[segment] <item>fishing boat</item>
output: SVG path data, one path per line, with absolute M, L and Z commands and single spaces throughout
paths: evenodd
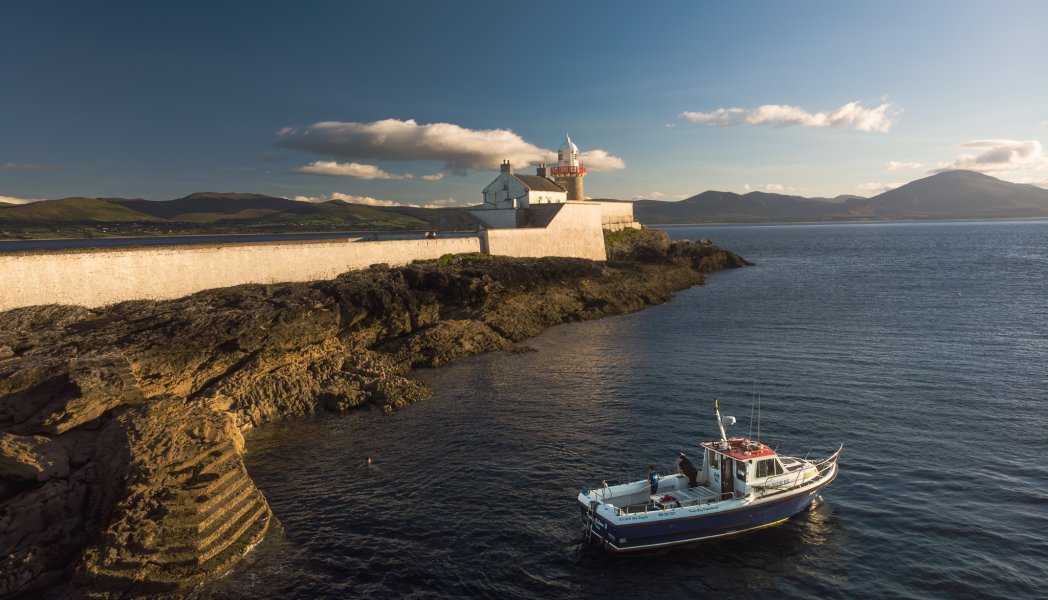
M 722 418 L 716 398 L 714 408 L 721 439 L 702 442 L 703 464 L 691 477 L 679 472 L 657 479 L 653 485 L 648 479 L 610 486 L 607 482 L 593 488 L 583 487 L 577 498 L 584 524 L 586 538 L 613 552 L 639 551 L 695 542 L 744 533 L 780 524 L 811 506 L 820 491 L 836 478 L 842 446 L 827 457 L 817 460 L 779 455 L 774 449 L 759 441 L 746 437 L 728 437 L 724 426 L 735 424 L 734 416 Z

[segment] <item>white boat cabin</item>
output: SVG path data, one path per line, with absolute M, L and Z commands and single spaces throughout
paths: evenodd
M 660 478 L 656 493 L 652 494 L 647 480 L 611 486 L 606 485 L 596 490 L 597 497 L 605 503 L 614 506 L 619 514 L 632 514 L 752 498 L 761 498 L 777 494 L 801 485 L 820 474 L 814 463 L 800 458 L 780 456 L 766 444 L 745 438 L 731 438 L 727 440 L 702 442 L 703 459 L 695 487 L 691 485 L 688 477 L 680 473 L 671 473 Z
M 817 475 L 814 464 L 796 458 L 778 456 L 774 450 L 760 442 L 738 437 L 720 441 L 708 441 L 701 444 L 704 449 L 702 480 L 709 483 L 711 489 L 720 493 L 725 498 L 748 496 L 752 490 L 764 494 L 777 488 L 795 483 L 799 479 Z M 800 471 L 807 471 L 800 478 L 796 475 Z

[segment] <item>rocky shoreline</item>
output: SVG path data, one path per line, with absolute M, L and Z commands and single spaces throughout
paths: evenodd
M 100 309 L 51 305 L 0 312 L 0 596 L 36 592 L 66 581 L 78 595 L 119 596 L 183 591 L 227 572 L 266 532 L 273 515 L 243 466 L 243 431 L 267 422 L 324 409 L 340 412 L 370 405 L 389 412 L 430 395 L 425 384 L 409 377 L 411 368 L 440 366 L 469 355 L 505 349 L 556 324 L 626 313 L 670 300 L 674 292 L 702 283 L 707 273 L 750 263 L 710 243 L 672 242 L 660 231 L 610 233 L 608 263 L 566 258 L 516 259 L 482 255 L 451 257 L 392 268 L 381 265 L 321 282 L 242 286 L 210 290 L 172 301 L 132 301 Z

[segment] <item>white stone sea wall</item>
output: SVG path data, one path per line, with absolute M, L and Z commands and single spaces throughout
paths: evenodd
M 632 220 L 632 203 L 582 202 L 542 205 L 552 216 L 546 227 L 498 228 L 484 229 L 474 236 L 367 241 L 360 239 L 240 243 L 27 252 L 0 254 L 0 310 L 44 304 L 70 304 L 95 307 L 128 300 L 176 298 L 206 289 L 250 283 L 298 282 L 331 279 L 342 273 L 376 264 L 402 265 L 418 259 L 434 259 L 446 254 L 484 252 L 494 255 L 521 257 L 563 256 L 599 260 L 606 260 L 603 232 L 610 220 Z
M 606 260 L 606 254 L 601 223 L 601 212 L 594 202 L 567 202 L 561 205 L 548 205 L 559 209 L 552 221 L 545 228 L 486 229 L 481 231 L 484 252 L 494 255 L 525 257 L 560 256 L 583 258 L 594 260 Z
M 378 241 L 338 240 L 217 244 L 35 252 L 0 254 L 0 310 L 43 304 L 71 304 L 94 307 L 132 299 L 172 299 L 206 289 L 249 283 L 272 283 L 331 279 L 344 272 L 382 263 L 394 265 L 406 264 L 417 259 L 437 258 L 445 254 L 480 252 L 481 245 L 478 237 L 443 238 Z
M 600 206 L 602 229 L 609 231 L 617 231 L 628 228 L 639 229 L 643 226 L 634 220 L 634 210 L 632 202 L 614 201 L 590 201 Z

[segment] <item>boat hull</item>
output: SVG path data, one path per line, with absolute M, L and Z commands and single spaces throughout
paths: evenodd
M 718 510 L 704 510 L 700 507 L 690 507 L 667 510 L 635 517 L 625 516 L 613 521 L 599 514 L 592 514 L 587 506 L 579 502 L 584 521 L 592 530 L 593 538 L 609 551 L 618 552 L 645 550 L 730 536 L 778 524 L 803 511 L 810 506 L 818 492 L 836 477 L 835 465 L 834 471 L 816 485 L 751 502 L 743 500 L 724 502 L 725 508 Z

